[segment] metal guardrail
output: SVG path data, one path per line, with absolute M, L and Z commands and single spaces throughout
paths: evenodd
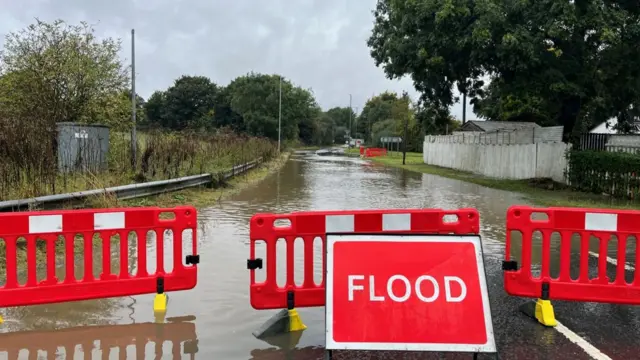
M 188 188 L 208 185 L 220 180 L 227 180 L 233 177 L 256 167 L 262 162 L 262 157 L 247 163 L 238 165 L 230 169 L 219 174 L 202 174 L 171 179 L 111 187 L 107 188 L 52 195 L 43 196 L 25 199 L 0 201 L 0 212 L 6 212 L 33 209 L 57 209 L 63 206 L 81 205 L 89 198 L 97 196 L 114 196 L 120 200 L 130 199 L 177 191 Z

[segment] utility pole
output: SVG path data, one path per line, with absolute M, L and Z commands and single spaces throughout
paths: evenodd
M 349 94 L 349 100 L 350 98 L 349 105 L 349 111 L 350 109 L 349 116 L 349 141 L 350 141 L 352 136 L 351 132 L 352 122 L 352 96 L 353 95 Z
M 354 120 L 355 129 L 354 134 L 356 137 L 357 139 L 358 137 L 358 132 L 357 134 L 358 124 L 358 118 L 357 114 L 358 110 L 358 107 L 355 107 L 355 109 L 354 113 L 356 116 Z
M 135 31 L 133 28 L 131 31 L 131 51 L 132 55 L 131 76 L 131 90 L 132 112 L 132 121 L 131 144 L 131 157 L 132 167 L 134 171 L 137 169 L 137 144 L 136 121 L 136 99 L 135 76 Z
M 407 146 L 408 138 L 408 123 L 409 115 L 407 114 L 406 118 L 405 116 L 404 129 L 404 133 L 402 141 L 403 141 L 403 155 L 402 164 L 405 165 L 406 157 Z
M 282 75 L 279 75 L 279 106 L 278 127 L 278 153 L 280 153 L 281 147 L 281 126 L 282 106 Z
M 466 102 L 467 104 L 466 97 L 466 93 L 467 92 L 463 93 L 463 107 L 462 120 L 462 124 L 464 125 L 466 121 Z

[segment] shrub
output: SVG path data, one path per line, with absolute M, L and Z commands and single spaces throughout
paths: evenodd
M 636 199 L 640 191 L 640 155 L 620 152 L 594 151 L 581 151 L 575 150 L 568 152 L 568 164 L 567 177 L 571 186 L 577 190 L 600 194 L 604 193 L 620 198 L 629 198 Z
M 145 181 L 158 180 L 205 173 L 218 173 L 237 165 L 251 161 L 259 157 L 269 160 L 276 154 L 276 146 L 274 142 L 264 138 L 252 137 L 222 129 L 212 133 L 171 133 L 158 131 L 138 134 L 136 147 L 137 167 L 133 170 L 131 159 L 131 136 L 127 133 L 111 132 L 109 141 L 108 168 L 98 172 L 82 168 L 72 172 L 59 172 L 57 166 L 56 131 L 36 126 L 32 129 L 27 126 L 0 122 L 0 169 L 0 200 L 15 199 L 119 185 Z

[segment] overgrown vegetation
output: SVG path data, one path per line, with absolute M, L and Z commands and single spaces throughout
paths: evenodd
M 0 143 L 0 169 L 3 175 L 0 179 L 0 200 L 16 199 L 114 186 L 138 182 L 166 179 L 205 173 L 216 173 L 261 157 L 265 160 L 270 160 L 277 152 L 275 144 L 267 139 L 221 131 L 201 134 L 184 132 L 183 133 L 155 131 L 138 135 L 137 148 L 137 166 L 135 170 L 131 167 L 131 137 L 125 133 L 112 133 L 110 137 L 110 149 L 106 168 L 101 171 L 85 171 L 59 172 L 55 140 L 55 132 L 49 133 L 45 132 L 37 137 L 25 136 L 18 134 L 5 144 Z
M 611 195 L 618 198 L 632 199 L 637 200 L 640 192 L 640 155 L 621 152 L 595 151 L 571 151 L 567 153 L 568 165 L 567 177 L 572 187 L 581 191 L 594 193 Z

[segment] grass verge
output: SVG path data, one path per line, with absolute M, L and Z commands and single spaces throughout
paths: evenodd
M 405 165 L 402 165 L 402 153 L 390 152 L 388 156 L 369 159 L 376 163 L 422 173 L 435 175 L 463 181 L 497 189 L 522 193 L 534 204 L 542 206 L 565 207 L 592 207 L 626 209 L 640 209 L 640 203 L 636 202 L 615 199 L 611 197 L 574 191 L 563 185 L 547 181 L 534 179 L 528 180 L 507 180 L 491 178 L 467 172 L 425 164 L 421 153 L 407 153 Z
M 170 207 L 184 205 L 191 205 L 198 208 L 213 205 L 224 199 L 241 191 L 247 187 L 257 183 L 273 172 L 281 168 L 288 159 L 292 152 L 285 152 L 273 160 L 262 164 L 256 168 L 250 170 L 233 178 L 224 186 L 217 188 L 193 188 L 175 192 L 162 194 L 157 196 L 123 201 L 114 205 L 123 207 L 150 206 Z

